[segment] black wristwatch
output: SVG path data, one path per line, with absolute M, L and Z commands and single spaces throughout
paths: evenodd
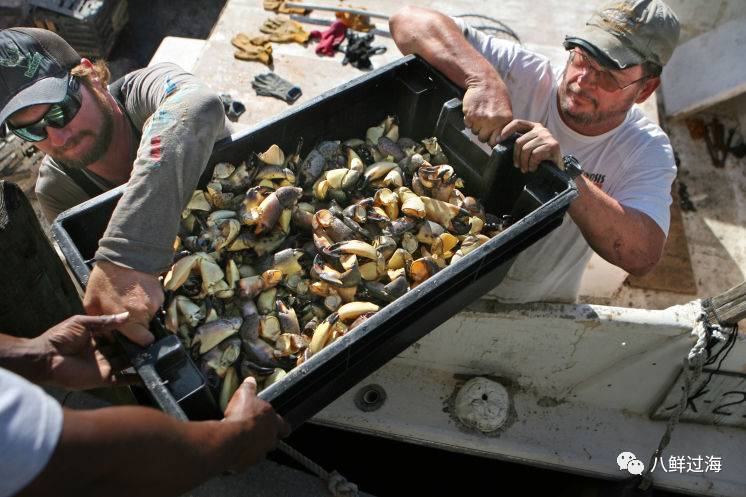
M 564 155 L 563 160 L 565 171 L 570 177 L 574 179 L 578 176 L 583 172 L 579 162 L 574 156 L 570 155 Z

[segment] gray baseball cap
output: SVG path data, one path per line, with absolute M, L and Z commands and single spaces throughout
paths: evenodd
M 71 69 L 80 63 L 81 57 L 73 48 L 58 35 L 48 30 L 35 28 L 8 28 L 0 31 L 0 129 L 5 130 L 4 123 L 9 116 L 20 109 L 33 105 L 61 102 L 66 94 Z
M 652 62 L 662 67 L 668 62 L 678 42 L 680 29 L 678 18 L 671 8 L 660 0 L 622 0 L 608 3 L 593 14 L 582 31 L 570 36 L 566 36 L 564 44 L 566 48 L 578 45 L 589 50 L 602 64 L 621 69 L 647 62 Z

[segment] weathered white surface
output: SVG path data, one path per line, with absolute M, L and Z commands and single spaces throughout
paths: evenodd
M 739 124 L 741 137 L 741 141 L 746 141 L 746 95 L 741 95 L 735 99 L 734 103 L 734 107 L 737 119 Z
M 173 37 L 169 36 L 164 38 L 149 63 L 148 66 L 163 62 L 171 62 L 176 64 L 185 70 L 191 72 L 196 64 L 203 49 L 206 42 L 205 40 L 179 37 Z
M 667 4 L 674 10 L 680 22 L 681 28 L 679 43 L 683 44 L 690 39 L 711 30 L 724 23 L 736 18 L 746 16 L 746 3 L 742 0 L 702 0 L 698 1 L 688 0 L 666 0 Z
M 670 61 L 664 69 L 662 77 L 662 87 L 667 116 L 677 117 L 698 111 L 746 92 L 746 67 L 743 56 L 744 46 L 746 42 L 746 16 L 723 24 L 714 30 L 703 34 L 677 47 Z
M 615 459 L 621 451 L 632 451 L 646 466 L 665 429 L 665 422 L 649 420 L 648 415 L 675 380 L 682 360 L 694 342 L 689 333 L 699 308 L 697 304 L 657 311 L 596 306 L 534 305 L 508 307 L 482 301 L 442 325 L 318 414 L 314 422 L 414 443 L 597 476 L 622 479 L 630 475 L 620 472 Z M 746 430 L 683 423 L 677 426 L 665 456 L 721 456 L 724 467 L 720 473 L 666 473 L 658 469 L 652 474 L 656 486 L 703 495 L 742 496 L 746 487 L 746 475 L 741 464 L 746 453 Z M 506 386 L 511 398 L 511 412 L 504 427 L 488 436 L 460 425 L 452 415 L 454 397 L 466 380 L 475 376 L 488 376 Z M 357 409 L 353 400 L 358 389 L 372 382 L 386 390 L 386 402 L 378 411 L 364 412 Z M 746 347 L 739 341 L 722 369 L 742 372 L 746 366 Z

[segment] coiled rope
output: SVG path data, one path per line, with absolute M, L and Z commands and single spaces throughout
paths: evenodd
M 280 441 L 277 448 L 282 452 L 289 456 L 305 467 L 320 478 L 327 484 L 327 488 L 334 497 L 358 497 L 358 487 L 353 483 L 349 482 L 341 475 L 337 471 L 328 472 L 316 463 L 286 443 Z

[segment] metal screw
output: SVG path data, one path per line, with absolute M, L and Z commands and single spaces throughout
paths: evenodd
M 365 412 L 375 411 L 381 407 L 385 401 L 387 396 L 385 391 L 380 385 L 372 384 L 362 388 L 356 393 L 354 401 L 357 408 Z

